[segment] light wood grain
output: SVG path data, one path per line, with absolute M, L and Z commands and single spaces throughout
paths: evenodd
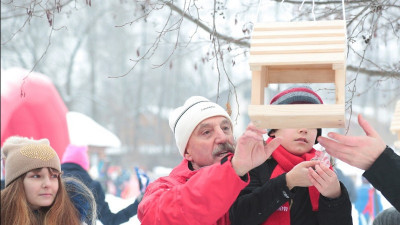
M 308 104 L 293 104 L 291 105 L 249 105 L 248 110 L 249 116 L 251 120 L 257 127 L 269 129 L 292 128 L 340 128 L 345 126 L 344 105 L 330 105 Z

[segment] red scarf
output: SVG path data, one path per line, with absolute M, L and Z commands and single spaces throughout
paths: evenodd
M 282 174 L 290 171 L 293 167 L 302 162 L 311 160 L 315 155 L 316 150 L 313 147 L 309 152 L 299 156 L 294 155 L 287 151 L 284 147 L 280 145 L 272 154 L 272 157 L 276 160 L 278 164 L 273 171 L 270 179 L 274 178 Z M 289 202 L 286 202 L 271 215 L 262 225 L 290 225 L 290 207 Z M 318 205 L 320 192 L 313 186 L 309 186 L 309 193 L 313 211 L 318 211 Z M 266 143 L 269 143 L 273 138 L 269 138 Z

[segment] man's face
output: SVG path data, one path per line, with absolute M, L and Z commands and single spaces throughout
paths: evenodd
M 315 142 L 317 134 L 317 129 L 315 128 L 311 129 L 303 128 L 298 128 L 296 129 L 279 129 L 272 133 L 270 134 L 273 136 L 282 138 L 281 143 L 282 146 L 289 152 L 293 154 L 298 156 L 308 152 L 311 150 Z
M 232 126 L 229 120 L 222 116 L 214 116 L 216 117 L 211 117 L 204 120 L 196 126 L 189 139 L 184 156 L 187 160 L 191 162 L 194 169 L 196 170 L 202 167 L 211 165 L 219 161 L 229 153 L 234 153 L 234 140 Z

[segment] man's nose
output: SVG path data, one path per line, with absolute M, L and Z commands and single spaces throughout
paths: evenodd
M 221 128 L 217 128 L 216 131 L 216 136 L 217 134 L 216 141 L 218 143 L 226 143 L 228 139 L 228 137 L 225 133 Z

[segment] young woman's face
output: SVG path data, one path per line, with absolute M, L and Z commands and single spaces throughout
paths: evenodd
M 316 138 L 317 134 L 317 129 L 315 128 L 311 129 L 303 128 L 299 128 L 297 129 L 279 129 L 275 131 L 272 135 L 276 137 L 280 137 L 282 138 L 281 145 L 289 152 L 295 155 L 302 155 L 310 151 L 315 143 Z
M 29 202 L 33 209 L 38 209 L 42 207 L 46 207 L 51 205 L 53 203 L 58 191 L 59 185 L 58 181 L 59 173 L 55 171 L 51 173 L 48 168 L 40 168 L 33 170 L 29 171 L 25 176 L 23 181 L 24 187 L 25 192 L 28 203 Z

